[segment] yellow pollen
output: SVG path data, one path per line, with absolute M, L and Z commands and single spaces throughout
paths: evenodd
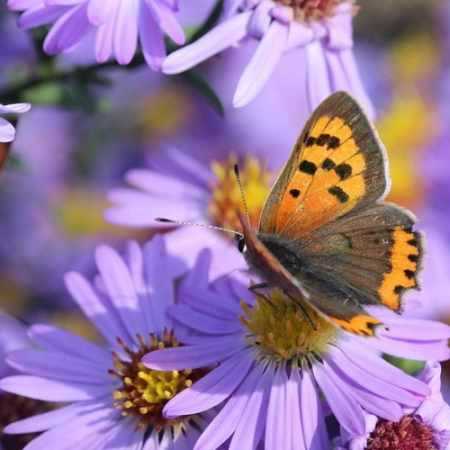
M 242 312 L 241 321 L 248 331 L 247 339 L 260 353 L 263 358 L 276 361 L 296 361 L 301 362 L 315 356 L 325 353 L 329 345 L 335 341 L 338 331 L 334 326 L 323 318 L 304 302 L 302 304 L 303 310 L 291 299 L 287 297 L 279 290 L 273 290 L 268 297 L 258 296 L 254 307 L 250 307 L 247 303 L 241 302 Z
M 241 229 L 237 213 L 239 211 L 243 211 L 242 199 L 237 181 L 234 172 L 234 167 L 238 160 L 236 156 L 232 154 L 227 161 L 221 163 L 217 162 L 212 162 L 212 170 L 216 178 L 214 184 L 211 188 L 212 195 L 208 207 L 208 212 L 212 222 L 216 225 L 237 230 Z M 254 157 L 246 157 L 239 165 L 241 182 L 245 194 L 250 217 L 252 224 L 256 225 L 262 208 L 269 193 L 272 179 L 272 174 L 262 166 L 260 162 Z
M 177 394 L 188 387 L 204 375 L 207 371 L 202 369 L 178 371 L 159 371 L 150 369 L 141 363 L 142 356 L 150 352 L 162 348 L 170 348 L 180 346 L 171 331 L 165 331 L 160 339 L 151 334 L 148 340 L 148 345 L 143 338 L 139 336 L 140 347 L 136 352 L 121 341 L 118 342 L 131 360 L 120 360 L 117 353 L 113 354 L 114 369 L 110 369 L 110 373 L 121 381 L 122 387 L 112 392 L 116 407 L 122 410 L 122 415 L 132 415 L 136 417 L 140 426 L 145 428 L 152 427 L 159 430 L 167 426 L 182 426 L 190 418 L 167 419 L 163 416 L 162 411 L 166 403 Z

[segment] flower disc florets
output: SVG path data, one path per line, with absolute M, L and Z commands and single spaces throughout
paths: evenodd
M 434 443 L 433 435 L 433 431 L 431 427 L 423 421 L 421 417 L 417 415 L 406 415 L 398 422 L 392 422 L 384 420 L 379 420 L 374 430 L 369 437 L 366 450 L 438 450 L 439 447 Z
M 229 159 L 223 162 L 213 162 L 212 169 L 216 179 L 215 183 L 212 187 L 212 195 L 208 207 L 208 211 L 212 222 L 216 225 L 237 230 L 241 228 L 237 212 L 243 208 L 241 194 L 234 170 L 235 165 L 238 161 L 236 156 L 232 155 Z M 253 157 L 246 157 L 239 166 L 241 183 L 246 196 L 248 211 L 252 223 L 256 225 L 265 200 L 269 192 L 272 178 L 272 174 L 262 166 L 259 160 Z
M 275 0 L 278 2 L 293 9 L 295 19 L 304 22 L 318 20 L 332 16 L 334 13 L 335 7 L 347 0 Z
M 162 411 L 166 403 L 177 394 L 190 386 L 205 374 L 205 370 L 161 371 L 149 369 L 141 363 L 142 356 L 155 350 L 178 347 L 179 343 L 171 331 L 166 330 L 160 339 L 152 333 L 147 342 L 139 335 L 140 348 L 135 351 L 131 349 L 120 339 L 118 341 L 127 358 L 114 353 L 114 369 L 109 370 L 111 374 L 120 379 L 122 386 L 113 393 L 116 407 L 122 410 L 122 416 L 133 416 L 137 418 L 140 427 L 150 427 L 159 430 L 167 426 L 181 426 L 190 418 L 174 419 L 168 419 L 163 416 Z
M 281 292 L 277 290 L 271 293 L 269 297 L 263 296 L 257 296 L 256 303 L 252 308 L 242 301 L 241 306 L 244 313 L 240 320 L 248 330 L 247 340 L 259 351 L 262 358 L 274 361 L 280 361 L 295 362 L 299 364 L 316 358 L 320 359 L 320 355 L 326 352 L 327 347 L 335 341 L 337 334 L 337 328 L 321 317 L 311 308 L 305 304 L 299 305 L 293 300 L 287 297 Z

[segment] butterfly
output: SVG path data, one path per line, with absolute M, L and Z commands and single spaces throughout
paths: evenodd
M 344 330 L 360 335 L 372 336 L 380 321 L 364 309 L 369 305 L 382 305 L 396 312 L 400 312 L 402 296 L 407 289 L 418 288 L 417 276 L 421 265 L 422 251 L 422 237 L 414 228 L 415 218 L 409 211 L 383 201 L 390 189 L 387 157 L 383 145 L 359 104 L 347 93 L 337 92 L 322 102 L 307 122 L 285 166 L 276 181 L 264 205 L 257 230 L 252 229 L 247 216 L 240 214 L 243 234 L 238 237 L 238 246 L 250 266 L 271 286 L 280 288 L 291 297 L 300 297 L 320 314 Z

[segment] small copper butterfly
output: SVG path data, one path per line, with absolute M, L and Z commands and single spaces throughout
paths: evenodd
M 390 189 L 387 158 L 383 145 L 362 109 L 354 99 L 344 92 L 337 92 L 323 101 L 308 120 L 284 168 L 275 183 L 262 210 L 258 230 L 253 230 L 246 216 L 240 215 L 243 233 L 238 239 L 238 244 L 248 263 L 267 283 L 268 287 L 277 287 L 293 298 L 301 298 L 319 313 L 343 329 L 361 335 L 373 335 L 375 326 L 381 323 L 363 308 L 367 305 L 383 305 L 394 311 L 400 311 L 402 294 L 408 289 L 418 287 L 417 277 L 422 255 L 421 235 L 413 229 L 415 219 L 411 213 L 395 205 L 383 202 Z

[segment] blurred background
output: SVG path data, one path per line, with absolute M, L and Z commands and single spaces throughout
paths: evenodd
M 90 331 L 72 305 L 63 285 L 63 274 L 69 270 L 78 270 L 88 274 L 93 270 L 93 250 L 98 242 L 109 242 L 120 248 L 125 239 L 147 240 L 153 231 L 145 227 L 132 229 L 110 224 L 104 218 L 109 190 L 125 185 L 124 174 L 131 168 L 145 168 L 156 155 L 163 157 L 173 147 L 204 162 L 232 153 L 264 156 L 267 166 L 275 171 L 286 158 L 306 118 L 305 108 L 296 92 L 300 80 L 292 68 L 292 54 L 284 59 L 260 96 L 247 107 L 234 111 L 230 104 L 236 81 L 251 52 L 251 43 L 229 51 L 195 70 L 199 78 L 161 76 L 144 67 L 108 67 L 85 76 L 56 81 L 44 74 L 93 64 L 92 44 L 89 40 L 69 54 L 53 58 L 40 51 L 43 35 L 40 30 L 27 33 L 17 29 L 15 14 L 6 11 L 2 1 L 0 9 L 0 103 L 27 101 L 33 104 L 32 111 L 22 116 L 17 124 L 17 138 L 10 148 L 1 147 L 2 159 L 8 154 L 0 178 L 0 309 L 28 321 L 45 319 L 88 335 Z M 450 2 L 426 0 L 359 0 L 360 9 L 355 19 L 355 53 L 363 80 L 377 111 L 376 125 L 389 153 L 393 186 L 389 199 L 414 211 L 427 240 L 421 292 L 412 293 L 406 308 L 408 314 L 450 321 Z M 195 28 L 198 11 L 182 11 L 184 26 Z M 214 2 L 202 0 L 198 8 L 205 18 Z M 27 83 L 33 77 L 40 79 L 38 83 Z

